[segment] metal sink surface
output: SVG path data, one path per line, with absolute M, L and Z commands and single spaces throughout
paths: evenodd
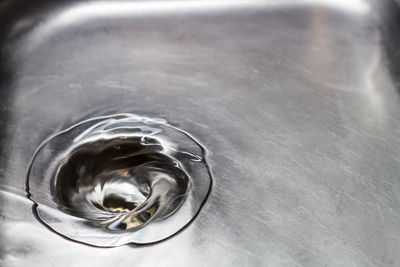
M 0 266 L 336 266 L 400 266 L 400 8 L 396 1 L 333 0 L 313 1 L 278 0 L 98 1 L 46 1 L 2 0 L 0 7 Z M 165 119 L 171 124 L 192 134 L 207 148 L 209 165 L 214 181 L 208 200 L 194 221 L 183 230 L 165 241 L 146 246 L 126 245 L 114 248 L 100 248 L 71 241 L 47 229 L 32 213 L 32 203 L 26 196 L 26 175 L 33 153 L 47 137 L 87 118 L 124 112 Z

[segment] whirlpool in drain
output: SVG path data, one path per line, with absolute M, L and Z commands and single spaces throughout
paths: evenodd
M 161 241 L 173 235 L 190 223 L 196 216 L 205 202 L 210 191 L 212 180 L 205 156 L 206 150 L 194 137 L 160 119 L 153 119 L 130 114 L 118 114 L 89 119 L 79 123 L 50 137 L 40 145 L 34 156 L 29 170 L 27 184 L 28 196 L 34 203 L 34 211 L 38 219 L 50 229 L 70 239 L 91 245 L 109 247 L 130 243 L 145 244 Z

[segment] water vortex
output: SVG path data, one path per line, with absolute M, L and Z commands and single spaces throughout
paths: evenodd
M 28 196 L 34 203 L 34 211 L 38 219 L 52 230 L 70 239 L 87 244 L 106 247 L 123 245 L 128 243 L 145 244 L 157 242 L 167 238 L 180 230 L 193 220 L 205 202 L 211 187 L 212 180 L 205 158 L 205 149 L 192 136 L 160 119 L 153 119 L 130 114 L 118 114 L 93 118 L 79 123 L 50 137 L 40 145 L 34 156 L 28 172 L 27 185 Z

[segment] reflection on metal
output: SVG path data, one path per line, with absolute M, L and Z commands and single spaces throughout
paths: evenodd
M 295 8 L 299 8 L 312 5 L 323 8 L 326 7 L 341 11 L 348 12 L 355 15 L 364 15 L 368 13 L 370 9 L 370 5 L 363 0 L 326 0 L 322 1 L 316 0 L 270 0 L 266 1 L 262 0 L 221 0 L 213 1 L 208 0 L 204 1 L 200 0 L 186 1 L 164 1 L 99 1 L 78 3 L 57 13 L 48 20 L 38 27 L 32 35 L 32 41 L 33 45 L 40 45 L 50 34 L 58 31 L 60 27 L 67 27 L 75 24 L 84 23 L 89 20 L 105 18 L 119 18 L 123 17 L 128 18 L 150 16 L 166 16 L 170 15 L 175 16 L 181 14 L 208 14 L 218 12 L 239 12 L 244 9 L 256 10 L 262 8 L 274 9 Z
M 156 266 L 400 266 L 400 178 L 400 113 L 399 8 L 396 0 L 334 1 L 164 1 L 96 1 L 2 0 L 0 7 L 0 144 L 0 266 Z M 83 119 L 122 112 L 168 119 L 169 123 L 194 135 L 210 152 L 207 158 L 215 182 L 212 193 L 194 222 L 167 241 L 147 246 L 125 245 L 110 249 L 92 247 L 65 239 L 43 227 L 32 214 L 31 202 L 24 196 L 26 171 L 35 150 L 45 138 Z M 136 204 L 113 197 L 106 197 L 103 202 L 105 209 L 120 211 L 134 208 Z M 41 205 L 54 227 L 58 227 L 71 216 L 55 208 Z M 128 219 L 129 227 L 139 227 L 146 217 Z M 155 220 L 141 229 L 158 224 Z M 120 182 L 128 180 L 122 172 Z
M 355 14 L 365 15 L 370 10 L 370 5 L 363 0 L 324 0 L 320 1 L 314 0 L 270 0 L 266 1 L 260 0 L 232 0 L 234 1 L 224 0 L 211 1 L 209 0 L 203 1 L 199 0 L 189 1 L 177 0 L 172 1 L 116 1 L 110 2 L 104 1 L 100 1 L 78 4 L 66 10 L 56 17 L 57 22 L 56 24 L 60 25 L 79 22 L 89 19 L 103 17 L 109 17 L 139 16 L 165 14 L 163 15 L 182 13 L 216 12 L 234 10 L 240 11 L 244 8 L 270 8 L 301 7 L 313 5 L 323 7 L 327 7 Z

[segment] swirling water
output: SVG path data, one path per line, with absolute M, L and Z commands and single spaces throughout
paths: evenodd
M 161 241 L 173 235 L 189 224 L 196 216 L 205 202 L 211 189 L 212 179 L 205 157 L 206 150 L 194 137 L 160 119 L 153 119 L 132 114 L 117 114 L 89 119 L 74 125 L 50 137 L 41 144 L 34 155 L 27 178 L 28 197 L 34 202 L 34 210 L 38 219 L 50 229 L 72 240 L 96 246 L 109 247 L 130 243 L 145 244 Z

